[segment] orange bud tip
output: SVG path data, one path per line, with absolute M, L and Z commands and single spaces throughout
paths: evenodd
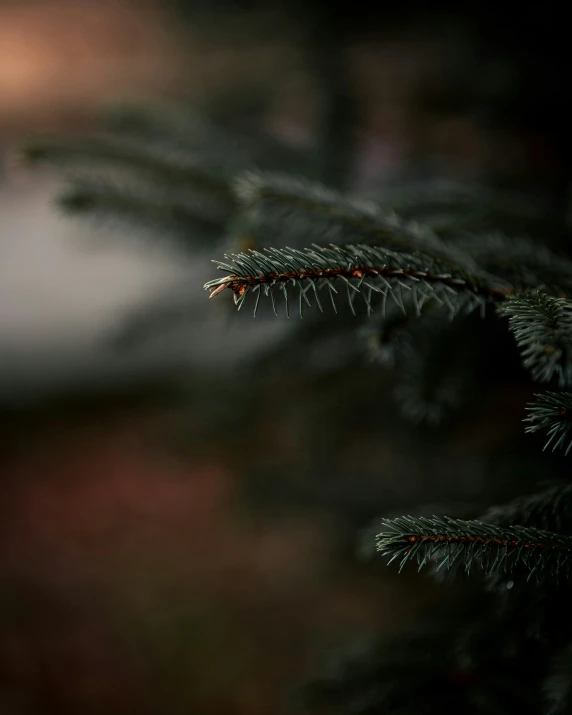
M 209 296 L 209 300 L 213 298 L 222 292 L 227 286 L 227 284 L 223 284 L 221 285 L 220 285 L 211 292 Z

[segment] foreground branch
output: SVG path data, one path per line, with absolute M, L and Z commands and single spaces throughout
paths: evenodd
M 400 571 L 409 561 L 416 561 L 420 569 L 431 561 L 438 562 L 437 569 L 461 566 L 468 573 L 474 563 L 487 575 L 501 571 L 512 572 L 523 566 L 528 573 L 528 580 L 533 576 L 548 575 L 554 578 L 568 574 L 572 555 L 572 537 L 564 536 L 550 532 L 522 526 L 501 527 L 477 521 L 467 521 L 445 517 L 405 517 L 382 520 L 382 531 L 377 536 L 377 550 L 390 557 L 389 563 L 400 558 Z
M 318 306 L 322 310 L 317 288 L 327 288 L 335 311 L 335 295 L 339 292 L 333 284 L 333 280 L 345 282 L 349 307 L 354 312 L 353 301 L 356 295 L 362 295 L 369 314 L 372 310 L 371 299 L 373 293 L 381 294 L 384 304 L 389 296 L 405 311 L 402 290 L 410 290 L 417 315 L 430 297 L 447 306 L 452 317 L 461 310 L 471 310 L 479 306 L 483 309 L 487 301 L 504 299 L 511 291 L 509 287 L 494 283 L 481 275 L 477 276 L 458 266 L 452 272 L 449 266 L 435 259 L 419 254 L 401 254 L 379 246 L 349 245 L 324 247 L 315 246 L 304 250 L 267 248 L 265 253 L 254 251 L 228 256 L 230 263 L 217 262 L 219 270 L 227 271 L 228 276 L 208 282 L 205 286 L 213 298 L 227 288 L 232 290 L 236 304 L 241 308 L 250 290 L 256 293 L 255 315 L 261 294 L 270 296 L 276 313 L 273 287 L 283 292 L 288 315 L 288 288 L 297 287 L 299 291 L 299 307 L 301 316 L 303 302 L 311 305 L 307 293 L 312 290 Z

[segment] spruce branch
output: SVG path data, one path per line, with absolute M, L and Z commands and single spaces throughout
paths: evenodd
M 565 455 L 569 453 L 572 448 L 572 393 L 566 392 L 548 392 L 537 396 L 537 402 L 526 407 L 528 414 L 524 421 L 531 423 L 526 429 L 529 434 L 542 430 L 546 430 L 549 438 L 545 445 L 544 450 L 552 444 L 552 451 L 561 448 L 565 449 Z
M 400 558 L 400 571 L 408 562 L 417 561 L 419 569 L 431 562 L 439 561 L 437 569 L 449 569 L 457 565 L 462 566 L 468 574 L 472 565 L 478 566 L 487 576 L 500 571 L 513 572 L 522 567 L 528 572 L 527 581 L 533 576 L 547 575 L 557 579 L 562 573 L 566 576 L 569 572 L 572 555 L 572 537 L 523 526 L 502 527 L 473 520 L 466 521 L 447 517 L 415 517 L 406 516 L 394 519 L 383 519 L 382 530 L 377 536 L 377 550 L 390 558 L 389 563 Z
M 526 294 L 509 297 L 503 304 L 498 306 L 499 313 L 509 318 L 509 327 L 513 332 L 522 354 L 524 366 L 529 369 L 534 379 L 543 382 L 548 382 L 556 375 L 561 388 L 572 382 L 572 303 L 566 299 L 549 296 L 538 292 L 532 294 Z
M 255 315 L 261 295 L 270 296 L 275 311 L 275 300 L 273 289 L 277 288 L 283 293 L 288 316 L 288 288 L 297 287 L 300 316 L 304 302 L 311 306 L 308 294 L 311 289 L 319 309 L 323 309 L 318 292 L 318 288 L 326 288 L 335 310 L 335 296 L 339 293 L 333 282 L 343 281 L 350 309 L 354 311 L 353 301 L 359 295 L 364 299 L 369 314 L 372 309 L 372 293 L 380 294 L 384 305 L 390 297 L 406 312 L 403 300 L 403 290 L 410 291 L 416 314 L 420 314 L 424 305 L 430 298 L 447 307 L 451 316 L 480 307 L 483 312 L 487 301 L 504 299 L 512 289 L 481 274 L 474 274 L 457 265 L 451 271 L 451 265 L 421 254 L 401 254 L 380 246 L 354 245 L 321 247 L 315 245 L 302 251 L 290 248 L 267 248 L 264 253 L 252 250 L 244 253 L 227 255 L 227 263 L 218 262 L 218 269 L 229 273 L 226 277 L 209 281 L 205 286 L 213 298 L 228 287 L 233 292 L 235 303 L 241 308 L 249 292 L 256 293 Z
M 235 193 L 246 217 L 252 223 L 254 230 L 265 235 L 278 236 L 283 243 L 289 242 L 298 243 L 303 240 L 305 246 L 315 240 L 322 242 L 381 245 L 399 251 L 424 251 L 437 258 L 472 269 L 476 266 L 470 256 L 451 245 L 446 244 L 427 226 L 404 220 L 393 212 L 370 200 L 352 198 L 318 183 L 273 173 L 249 171 L 238 177 L 235 183 Z

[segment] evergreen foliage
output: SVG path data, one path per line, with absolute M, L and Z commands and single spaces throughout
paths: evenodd
M 478 521 L 467 521 L 445 517 L 402 517 L 382 522 L 382 531 L 377 537 L 377 549 L 384 555 L 390 556 L 389 563 L 400 558 L 399 565 L 401 570 L 411 559 L 418 562 L 419 570 L 431 560 L 439 560 L 438 568 L 449 569 L 460 562 L 468 574 L 475 563 L 487 574 L 503 571 L 509 573 L 523 565 L 529 573 L 528 578 L 546 572 L 549 577 L 556 578 L 563 572 L 567 575 L 569 560 L 572 553 L 572 538 L 518 525 L 503 528 Z
M 251 292 L 255 292 L 255 314 L 262 294 L 276 306 L 273 289 L 283 294 L 287 306 L 289 292 L 297 291 L 300 316 L 310 293 L 321 311 L 320 290 L 335 303 L 342 286 L 352 314 L 356 297 L 362 297 L 368 317 L 379 305 L 379 316 L 366 333 L 379 361 L 398 366 L 407 380 L 395 389 L 403 414 L 418 422 L 437 423 L 457 404 L 464 382 L 471 382 L 468 355 L 459 360 L 460 372 L 457 378 L 450 359 L 436 359 L 424 349 L 422 335 L 433 351 L 445 336 L 443 356 L 454 353 L 468 315 L 478 306 L 484 318 L 490 303 L 505 318 L 521 352 L 523 365 L 535 381 L 567 387 L 570 380 L 569 343 L 572 338 L 569 301 L 566 296 L 572 276 L 571 264 L 535 239 L 491 231 L 478 232 L 483 214 L 473 210 L 474 226 L 468 225 L 466 213 L 456 222 L 455 209 L 471 201 L 484 206 L 491 195 L 459 192 L 407 204 L 407 193 L 389 195 L 387 203 L 362 202 L 313 185 L 250 173 L 237 183 L 237 201 L 256 232 L 273 232 L 296 246 L 229 254 L 218 267 L 228 275 L 205 284 L 213 297 L 230 289 L 240 309 Z M 503 628 L 510 634 L 509 616 L 513 611 L 528 620 L 523 632 L 534 643 L 532 657 L 538 666 L 559 616 L 544 612 L 549 603 L 567 602 L 572 549 L 569 515 L 569 487 L 565 484 L 490 510 L 480 519 L 462 520 L 441 515 L 382 519 L 376 549 L 403 568 L 410 562 L 439 571 L 474 573 L 497 599 L 496 618 L 504 614 Z M 349 659 L 345 653 L 342 666 L 305 690 L 306 704 L 343 713 L 449 712 L 451 707 L 460 712 L 566 712 L 570 679 L 562 673 L 563 655 L 544 685 L 544 708 L 538 691 L 523 698 L 522 666 L 513 649 L 503 655 L 495 678 L 484 676 L 477 656 L 477 670 L 455 667 L 458 649 L 441 634 L 425 653 L 415 651 L 413 638 L 404 662 L 397 659 L 398 646 L 386 642 Z M 529 408 L 527 432 L 546 431 L 552 448 L 572 449 L 569 393 L 548 392 Z M 502 211 L 522 215 L 522 202 L 498 199 Z M 448 226 L 435 220 L 419 223 L 418 208 L 430 215 L 446 214 Z M 501 692 L 485 690 L 495 681 L 502 684 Z M 435 665 L 435 652 L 446 644 L 442 658 Z M 315 241 L 321 235 L 321 243 L 303 247 L 303 240 Z M 456 674 L 463 682 L 456 696 Z M 411 323 L 427 326 L 424 331 L 412 328 Z M 393 208 L 401 206 L 402 218 Z
M 320 344 L 341 363 L 369 351 L 375 366 L 394 371 L 394 393 L 401 415 L 419 426 L 437 426 L 472 403 L 488 362 L 508 370 L 528 372 L 530 381 L 569 390 L 572 379 L 572 259 L 542 241 L 542 234 L 570 237 L 566 217 L 553 215 L 545 202 L 489 186 L 434 182 L 381 190 L 373 200 L 321 184 L 311 170 L 311 151 L 292 154 L 265 135 L 258 142 L 228 127 L 215 127 L 195 114 L 157 112 L 136 111 L 111 114 L 106 135 L 74 143 L 40 138 L 23 149 L 27 161 L 62 166 L 71 180 L 59 203 L 69 213 L 118 219 L 130 225 L 175 238 L 191 251 L 210 254 L 223 276 L 209 279 L 204 287 L 219 304 L 231 294 L 239 310 L 249 302 L 260 324 L 273 314 L 305 319 L 288 321 L 277 344 L 252 360 L 258 367 L 299 349 L 303 358 L 310 344 Z M 565 713 L 570 711 L 572 626 L 563 609 L 569 597 L 572 556 L 571 486 L 563 483 L 460 520 L 443 514 L 382 518 L 376 530 L 377 550 L 403 569 L 411 562 L 433 574 L 446 570 L 452 578 L 465 572 L 478 582 L 482 599 L 455 626 L 427 634 L 403 634 L 342 652 L 335 664 L 303 692 L 304 705 L 350 715 L 381 713 Z M 546 447 L 572 452 L 572 393 L 548 391 L 527 408 L 526 433 L 546 432 Z M 166 303 L 144 325 L 137 319 L 125 333 L 144 332 L 197 307 Z M 352 410 L 373 387 L 368 374 L 348 387 Z M 228 410 L 243 417 L 254 400 L 249 388 Z M 495 346 L 504 339 L 509 345 L 507 365 L 502 365 Z
M 529 414 L 525 421 L 532 423 L 526 428 L 526 432 L 535 432 L 539 430 L 546 430 L 549 438 L 545 445 L 545 449 L 551 446 L 553 450 L 563 447 L 567 456 L 572 446 L 572 440 L 569 440 L 569 435 L 572 428 L 571 414 L 572 404 L 572 394 L 567 392 L 557 393 L 550 392 L 536 396 L 538 400 L 527 408 Z
M 505 304 L 499 307 L 501 314 L 509 317 L 509 325 L 521 350 L 524 366 L 529 369 L 534 379 L 540 382 L 549 382 L 557 376 L 560 388 L 569 385 L 572 378 L 571 351 L 570 338 L 572 334 L 572 305 L 565 298 L 555 298 L 544 293 L 536 293 L 520 295 L 508 300 Z

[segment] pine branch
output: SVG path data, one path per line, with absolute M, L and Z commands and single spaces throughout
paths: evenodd
M 283 175 L 248 171 L 238 178 L 235 184 L 236 195 L 248 220 L 252 223 L 253 229 L 265 237 L 269 234 L 278 237 L 280 242 L 307 245 L 314 240 L 339 244 L 377 244 L 399 251 L 424 251 L 437 258 L 472 269 L 476 266 L 470 256 L 453 246 L 447 245 L 426 226 L 403 220 L 393 212 L 384 210 L 382 206 L 368 200 L 354 199 L 320 184 Z
M 420 569 L 431 561 L 440 561 L 436 569 L 449 569 L 456 565 L 463 566 L 468 574 L 471 566 L 476 564 L 486 575 L 500 571 L 513 572 L 522 567 L 526 569 L 528 581 L 533 576 L 547 575 L 556 579 L 561 575 L 568 576 L 572 554 L 572 537 L 522 526 L 501 527 L 474 520 L 467 521 L 445 517 L 405 517 L 382 521 L 383 530 L 377 536 L 377 550 L 390 557 L 389 563 L 400 557 L 400 571 L 409 561 L 416 561 Z
M 288 316 L 288 288 L 297 287 L 300 316 L 304 302 L 311 305 L 308 295 L 311 288 L 318 306 L 322 310 L 318 289 L 327 288 L 334 309 L 338 291 L 333 282 L 344 281 L 350 310 L 357 295 L 361 295 L 370 314 L 372 309 L 371 300 L 373 293 L 380 294 L 384 303 L 391 297 L 406 313 L 402 294 L 403 290 L 411 291 L 412 300 L 418 316 L 427 300 L 432 299 L 447 307 L 451 316 L 480 307 L 482 311 L 488 301 L 504 299 L 511 289 L 500 284 L 496 284 L 486 276 L 473 274 L 458 266 L 451 272 L 451 266 L 433 258 L 417 254 L 400 254 L 380 246 L 355 245 L 333 246 L 327 247 L 316 246 L 304 250 L 267 248 L 265 252 L 250 251 L 236 255 L 227 255 L 228 263 L 217 262 L 219 270 L 227 272 L 228 276 L 210 281 L 204 285 L 213 298 L 226 288 L 232 289 L 236 305 L 241 308 L 250 290 L 256 294 L 255 313 L 261 295 L 270 296 L 276 313 L 273 288 L 279 288 L 284 296 Z
M 477 510 L 474 502 L 445 501 L 441 502 L 433 501 L 429 502 L 422 502 L 406 508 L 409 517 L 433 517 L 437 515 L 442 516 L 446 515 L 465 520 L 473 518 Z M 403 516 L 404 508 L 396 508 L 383 512 L 383 516 L 378 516 L 374 519 L 364 528 L 360 529 L 356 552 L 359 558 L 368 561 L 377 560 L 377 547 L 376 540 L 379 530 L 380 519 L 394 519 Z M 440 582 L 445 580 L 443 576 L 444 570 L 434 574 Z M 447 572 L 447 576 L 451 576 L 451 572 Z
M 526 428 L 526 432 L 532 433 L 542 430 L 546 430 L 549 438 L 545 445 L 544 450 L 552 444 L 552 451 L 561 448 L 565 449 L 565 455 L 569 453 L 572 448 L 572 437 L 571 433 L 572 427 L 572 393 L 566 392 L 559 393 L 548 392 L 537 396 L 538 400 L 527 407 L 528 416 L 524 421 L 532 424 Z
M 555 298 L 542 293 L 535 293 L 527 295 L 519 295 L 511 297 L 498 307 L 500 314 L 509 317 L 509 327 L 513 331 L 522 354 L 524 366 L 529 369 L 534 379 L 547 383 L 556 375 L 561 388 L 572 382 L 572 303 L 562 298 Z

